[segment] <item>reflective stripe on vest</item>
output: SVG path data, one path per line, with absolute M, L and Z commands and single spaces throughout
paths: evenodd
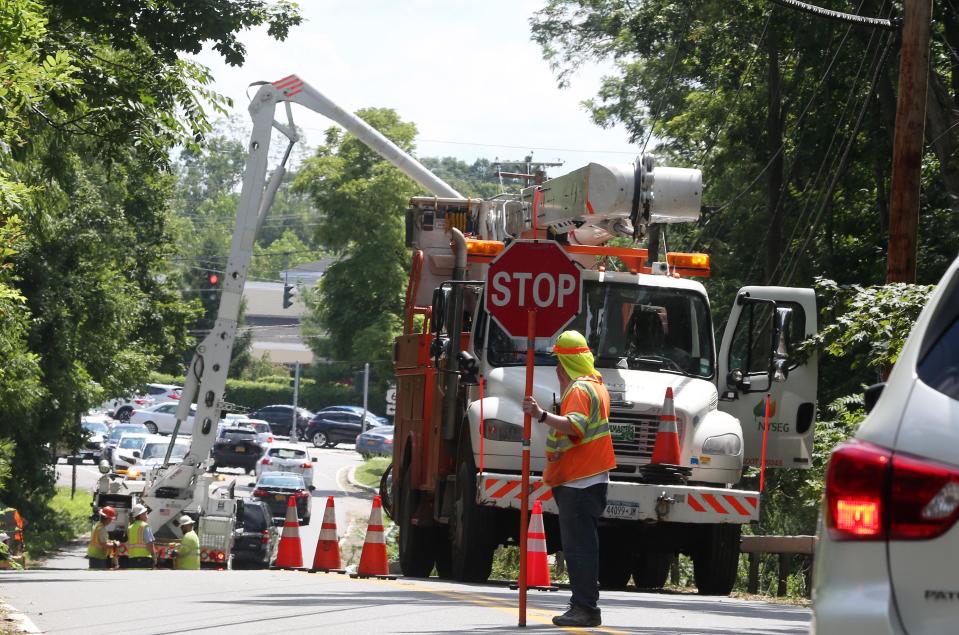
M 144 522 L 138 520 L 131 524 L 128 529 L 127 551 L 130 558 L 151 558 L 152 554 L 145 540 L 145 531 L 148 525 Z
M 87 558 L 104 559 L 109 557 L 109 550 L 106 544 L 102 543 L 99 538 L 100 530 L 106 527 L 100 520 L 94 526 L 91 532 L 91 537 L 87 551 Z
M 584 430 L 584 435 L 574 443 L 568 436 L 552 428 L 548 432 L 546 447 L 547 466 L 543 477 L 545 482 L 551 486 L 555 486 L 578 479 L 596 475 L 614 468 L 616 464 L 608 422 L 609 398 L 604 386 L 596 381 L 580 378 L 571 383 L 563 398 L 564 404 L 574 390 L 582 390 L 588 395 L 590 404 L 589 413 L 568 412 L 564 415 L 576 426 Z

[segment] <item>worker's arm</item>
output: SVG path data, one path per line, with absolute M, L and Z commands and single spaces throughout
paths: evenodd
M 570 437 L 576 437 L 581 436 L 582 432 L 575 427 L 569 417 L 551 413 L 541 408 L 532 396 L 529 396 L 524 399 L 523 406 L 523 411 L 527 414 L 535 421 L 539 421 L 545 412 L 545 417 L 543 423 Z

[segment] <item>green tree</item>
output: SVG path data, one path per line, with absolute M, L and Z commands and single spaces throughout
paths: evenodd
M 353 136 L 331 127 L 326 134 L 326 142 L 304 164 L 295 181 L 295 188 L 309 194 L 320 216 L 316 234 L 319 243 L 339 258 L 326 272 L 315 295 L 306 297 L 313 316 L 307 320 L 329 336 L 329 350 L 315 350 L 321 356 L 328 352 L 337 360 L 363 359 L 359 355 L 368 351 L 361 335 L 370 327 L 394 329 L 401 321 L 404 284 L 408 275 L 409 255 L 404 243 L 404 213 L 410 198 L 419 188 L 398 170 Z M 393 110 L 372 108 L 358 111 L 358 115 L 407 152 L 411 151 L 416 131 L 414 124 L 401 121 Z M 397 329 L 382 333 L 382 342 L 391 342 Z M 377 357 L 387 356 L 389 348 L 385 346 Z

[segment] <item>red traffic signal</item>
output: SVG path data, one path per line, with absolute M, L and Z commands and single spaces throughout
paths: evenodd
M 219 278 L 218 274 L 214 273 L 210 273 L 209 275 L 208 273 L 208 280 L 211 285 L 215 285 L 219 283 Z

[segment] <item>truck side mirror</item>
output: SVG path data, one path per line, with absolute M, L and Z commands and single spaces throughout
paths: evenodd
M 140 458 L 141 456 L 141 455 L 140 451 L 136 450 L 135 449 L 132 453 L 132 456 L 135 458 Z
M 751 384 L 749 377 L 739 368 L 733 369 L 728 373 L 726 381 L 728 389 L 737 390 L 746 393 L 750 392 Z
M 478 382 L 478 376 L 479 368 L 475 357 L 467 351 L 461 350 L 458 354 L 459 364 L 461 372 L 462 381 L 472 384 Z
M 447 302 L 449 290 L 442 287 L 437 287 L 433 292 L 431 316 L 431 331 L 435 336 L 442 332 L 445 326 Z

